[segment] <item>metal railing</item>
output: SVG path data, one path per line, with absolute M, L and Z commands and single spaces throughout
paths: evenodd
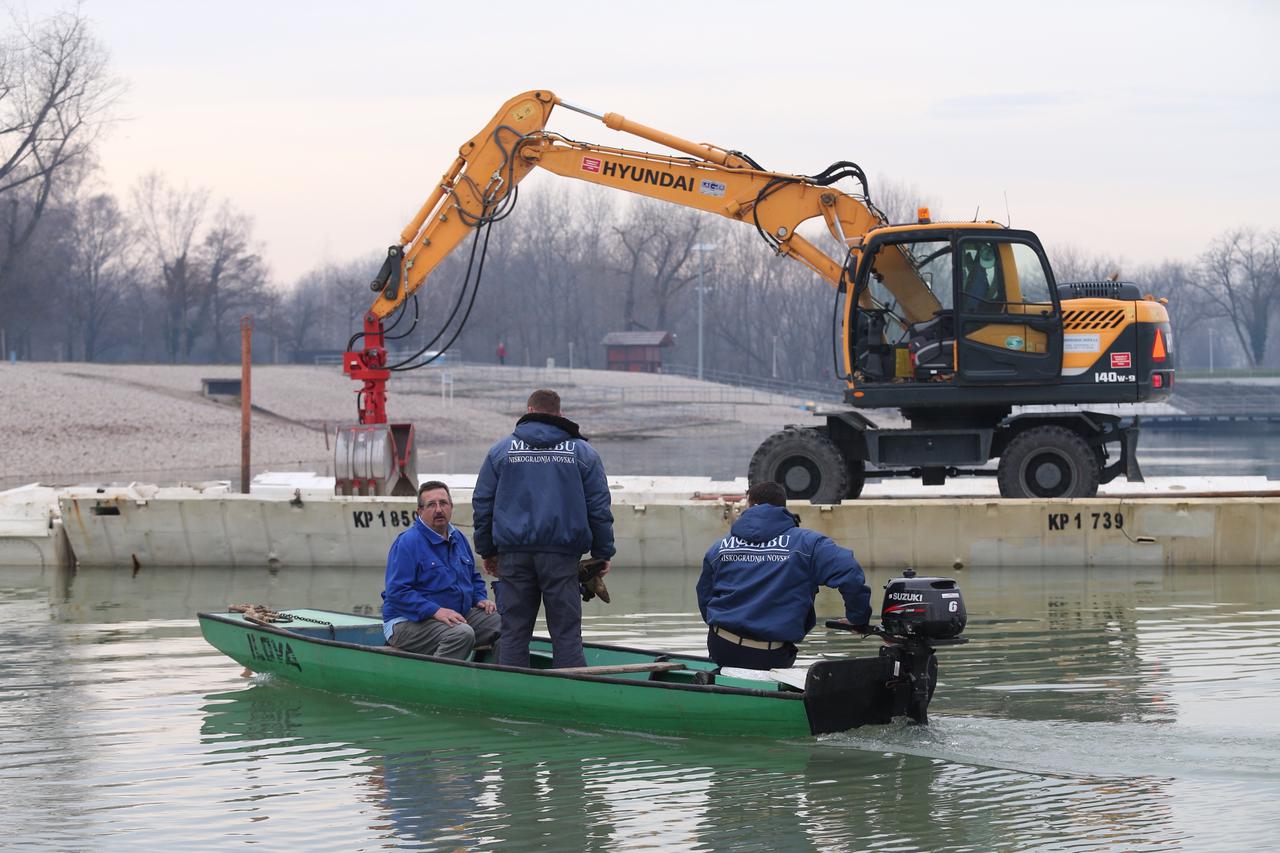
M 388 350 L 387 363 L 391 365 L 395 365 L 417 356 L 417 352 L 408 350 Z M 332 354 L 317 355 L 313 357 L 313 364 L 318 365 L 337 366 L 342 364 L 343 355 L 334 353 Z M 445 366 L 461 363 L 447 353 L 436 358 L 430 366 Z M 418 357 L 425 360 L 436 356 L 436 351 L 429 351 Z
M 796 382 L 754 375 L 704 369 L 702 380 L 737 387 L 758 389 L 793 398 L 841 402 L 844 394 L 837 383 Z M 697 369 L 691 366 L 676 364 L 664 364 L 663 369 L 664 374 L 697 378 Z
M 752 378 L 729 374 L 710 376 L 702 383 L 685 382 L 683 372 L 669 373 L 681 381 L 664 382 L 661 374 L 653 375 L 653 381 L 638 383 L 639 374 L 618 374 L 628 380 L 615 384 L 599 381 L 608 375 L 603 371 L 592 371 L 595 381 L 581 384 L 581 370 L 558 367 L 500 366 L 486 363 L 469 363 L 456 360 L 440 368 L 431 367 L 397 375 L 396 384 L 401 393 L 438 394 L 447 384 L 449 397 L 480 399 L 509 408 L 523 408 L 529 389 L 536 387 L 554 387 L 573 405 L 623 405 L 639 407 L 652 404 L 716 407 L 743 405 L 795 406 L 817 398 L 809 389 L 797 389 L 787 383 L 768 381 L 751 383 Z M 830 394 L 822 399 L 837 399 L 836 395 Z

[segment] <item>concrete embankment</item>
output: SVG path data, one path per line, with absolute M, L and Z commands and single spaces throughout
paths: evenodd
M 1067 501 L 1005 500 L 993 497 L 914 498 L 869 498 L 828 507 L 792 504 L 804 523 L 851 547 L 867 567 L 892 570 L 908 567 L 953 571 L 976 564 L 991 567 L 1204 566 L 1280 567 L 1280 497 L 1259 492 L 1248 496 L 1195 495 L 1163 496 L 1123 494 Z M 391 540 L 413 520 L 412 498 L 332 497 L 330 481 L 316 477 L 309 485 L 265 487 L 256 495 L 231 494 L 224 486 L 159 488 L 142 486 L 65 489 L 57 493 L 58 529 L 67 541 L 65 553 L 57 554 L 52 534 L 44 539 L 45 560 L 72 559 L 85 566 L 380 567 Z M 731 484 L 706 482 L 706 490 L 688 489 L 688 479 L 619 478 L 635 482 L 616 482 L 614 514 L 620 567 L 698 567 L 709 543 L 724 535 L 743 506 Z M 456 491 L 455 523 L 469 534 L 472 519 L 467 488 Z

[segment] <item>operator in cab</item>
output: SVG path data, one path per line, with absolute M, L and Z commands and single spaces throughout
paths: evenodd
M 870 594 L 862 568 L 850 551 L 819 532 L 799 527 L 797 518 L 787 510 L 785 489 L 778 483 L 767 481 L 754 484 L 747 494 L 748 506 L 731 528 L 730 535 L 712 545 L 706 554 L 697 588 L 699 611 L 709 627 L 707 642 L 709 656 L 720 666 L 751 669 L 787 668 L 795 662 L 798 644 L 816 623 L 814 601 L 820 584 L 839 590 L 845 602 L 845 617 L 857 632 L 866 634 L 871 615 Z
M 500 633 L 500 619 L 493 601 L 487 598 L 486 586 L 477 569 L 472 549 L 465 536 L 451 524 L 453 506 L 449 487 L 441 481 L 428 481 L 419 488 L 416 518 L 412 526 L 397 537 L 388 554 L 383 608 L 384 634 L 389 645 L 400 650 L 442 657 L 466 659 L 477 645 L 493 645 Z

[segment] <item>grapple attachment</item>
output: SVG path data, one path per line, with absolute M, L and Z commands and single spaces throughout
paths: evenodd
M 335 492 L 340 495 L 374 495 L 415 496 L 418 484 L 413 424 L 346 424 L 338 428 L 335 446 Z

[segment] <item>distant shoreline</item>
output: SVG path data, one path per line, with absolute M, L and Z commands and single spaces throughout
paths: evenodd
M 447 369 L 453 395 L 441 400 L 442 369 L 421 370 L 392 380 L 389 404 L 392 419 L 415 424 L 420 472 L 475 472 L 489 446 L 511 430 L 529 392 L 541 386 L 560 390 L 568 416 L 579 421 L 601 451 L 611 473 L 741 476 L 756 445 L 775 429 L 809 418 L 799 399 L 675 376 L 598 371 L 466 365 Z M 61 485 L 115 482 L 173 483 L 239 479 L 240 411 L 234 400 L 222 403 L 201 396 L 201 378 L 239 376 L 234 365 L 135 365 L 21 362 L 0 365 L 0 397 L 7 401 L 38 401 L 34 409 L 13 403 L 0 411 L 0 489 L 36 482 Z M 293 470 L 332 475 L 333 449 L 324 432 L 355 421 L 355 385 L 332 366 L 254 366 L 252 391 L 255 410 L 251 447 L 252 471 Z

